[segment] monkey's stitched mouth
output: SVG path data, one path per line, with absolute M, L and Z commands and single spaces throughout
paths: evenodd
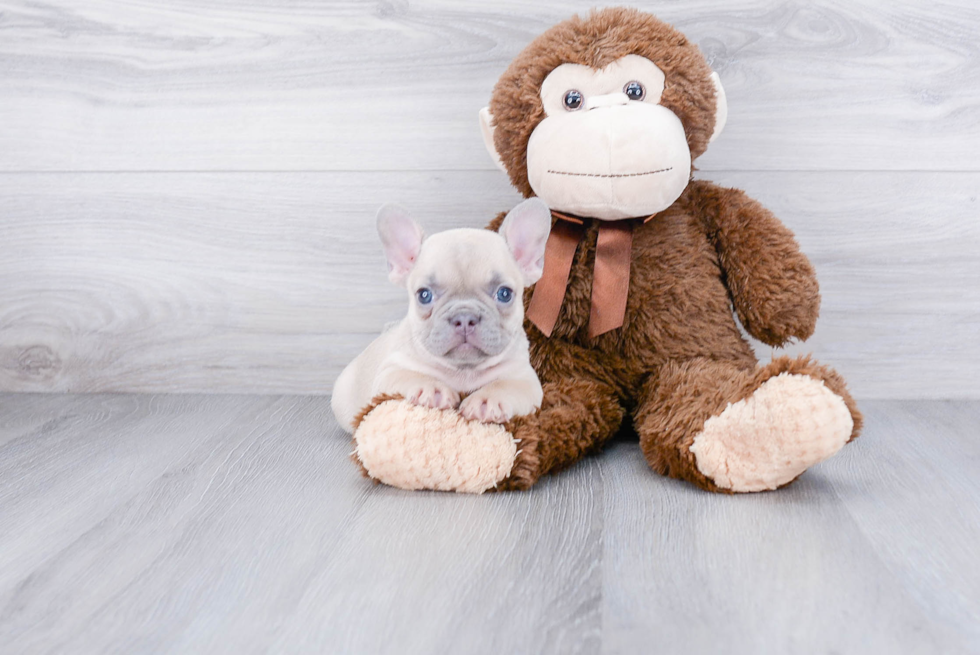
M 583 173 L 568 172 L 553 170 L 549 170 L 546 172 L 553 174 L 572 176 L 582 176 L 604 178 L 612 178 L 635 177 L 650 175 L 667 172 L 673 169 L 673 167 L 669 167 L 667 168 L 644 172 L 621 174 L 605 174 Z

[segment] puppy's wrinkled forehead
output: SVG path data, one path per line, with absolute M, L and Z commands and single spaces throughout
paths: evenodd
M 506 283 L 521 286 L 520 271 L 504 240 L 498 233 L 487 230 L 463 228 L 436 233 L 424 241 L 410 282 L 415 286 L 438 285 L 448 293 L 482 290 L 489 285 Z

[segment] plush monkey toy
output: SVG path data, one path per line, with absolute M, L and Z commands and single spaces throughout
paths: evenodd
M 525 296 L 532 363 L 545 388 L 540 411 L 499 426 L 464 422 L 453 412 L 413 406 L 400 399 L 380 398 L 363 411 L 355 433 L 355 458 L 371 478 L 401 487 L 483 492 L 486 488 L 522 489 L 596 451 L 625 425 L 632 425 L 649 466 L 657 473 L 687 480 L 709 491 L 746 492 L 777 489 L 856 438 L 862 419 L 839 374 L 808 359 L 781 357 L 760 367 L 734 318 L 754 337 L 774 347 L 812 335 L 820 306 L 815 272 L 790 233 L 770 212 L 740 191 L 692 179 L 692 163 L 721 131 L 728 113 L 723 88 L 694 43 L 650 14 L 615 7 L 561 22 L 534 40 L 504 72 L 480 118 L 488 150 L 524 197 L 539 196 L 553 209 L 553 226 L 546 253 L 543 277 Z

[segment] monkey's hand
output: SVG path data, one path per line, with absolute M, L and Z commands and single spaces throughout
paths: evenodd
M 813 334 L 820 305 L 819 288 L 812 265 L 800 249 L 792 233 L 771 212 L 739 190 L 722 188 L 705 181 L 693 181 L 691 185 L 691 210 L 701 221 L 706 233 L 716 249 L 739 320 L 752 336 L 771 346 L 780 346 L 793 338 L 804 340 Z

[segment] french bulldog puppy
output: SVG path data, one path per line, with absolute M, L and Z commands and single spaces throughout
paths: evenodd
M 388 263 L 390 280 L 407 288 L 409 300 L 408 316 L 389 327 L 343 370 L 335 384 L 331 407 L 340 425 L 351 433 L 354 416 L 379 394 L 400 394 L 409 402 L 427 407 L 458 410 L 464 418 L 501 424 L 514 416 L 533 413 L 542 403 L 542 387 L 529 361 L 529 344 L 523 328 L 523 288 L 538 281 L 542 273 L 545 246 L 551 227 L 551 211 L 542 200 L 534 198 L 524 201 L 507 214 L 498 233 L 482 229 L 452 229 L 425 238 L 422 229 L 400 206 L 387 204 L 378 211 L 377 225 Z

